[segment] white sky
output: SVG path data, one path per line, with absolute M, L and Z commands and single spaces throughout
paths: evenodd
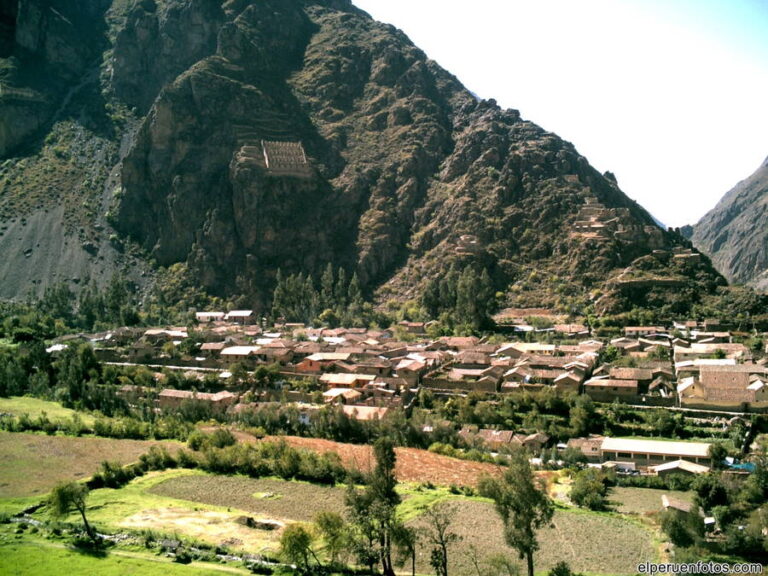
M 768 154 L 768 0 L 352 0 L 375 18 L 401 28 L 418 46 L 481 98 L 495 98 L 501 106 L 520 110 L 522 116 L 568 140 L 600 171 L 613 171 L 623 191 L 635 199 L 666 225 L 692 224 L 712 208 L 729 189 L 755 171 Z

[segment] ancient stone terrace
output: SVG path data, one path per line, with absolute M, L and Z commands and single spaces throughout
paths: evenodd
M 610 240 L 616 240 L 626 242 L 631 242 L 645 235 L 654 245 L 663 245 L 663 237 L 660 231 L 652 227 L 644 227 L 637 225 L 627 225 L 631 220 L 631 214 L 629 209 L 624 207 L 612 208 L 606 207 L 588 191 L 584 198 L 584 204 L 576 215 L 573 227 L 572 236 L 595 242 L 604 242 Z
M 243 145 L 237 153 L 236 158 L 238 163 L 254 165 L 266 170 L 271 176 L 287 176 L 301 178 L 308 178 L 312 176 L 312 170 L 300 141 L 292 142 L 272 141 L 262 140 L 259 146 L 249 145 Z
M 311 175 L 310 166 L 308 162 L 301 142 L 286 142 L 268 141 L 262 140 L 261 144 L 265 163 L 267 169 L 271 174 L 303 177 L 307 177 Z

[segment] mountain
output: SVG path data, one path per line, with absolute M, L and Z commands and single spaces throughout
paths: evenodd
M 553 306 L 572 311 L 594 303 L 599 310 L 620 311 L 635 306 L 666 306 L 681 312 L 725 282 L 680 235 L 660 229 L 644 209 L 625 196 L 610 173 L 600 174 L 567 142 L 491 100 L 479 100 L 394 28 L 377 22 L 345 0 L 20 0 L 0 13 L 4 37 L 0 44 L 0 247 L 0 296 L 17 297 L 59 281 L 104 284 L 116 271 L 149 288 L 166 269 L 181 273 L 189 284 L 260 307 L 268 302 L 277 272 L 319 275 L 329 262 L 357 275 L 364 291 L 379 303 L 416 299 L 429 282 L 452 267 L 487 271 L 503 304 Z
M 714 265 L 732 282 L 751 285 L 763 291 L 768 291 L 768 157 L 751 176 L 740 182 L 723 197 L 718 204 L 695 225 L 691 239 L 700 250 L 711 256 Z

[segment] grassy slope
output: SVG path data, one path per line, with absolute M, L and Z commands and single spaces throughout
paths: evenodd
M 146 453 L 152 445 L 177 446 L 172 442 L 163 442 L 107 439 L 103 438 L 51 436 L 36 434 L 0 432 L 0 499 L 38 496 L 44 496 L 58 481 L 83 479 L 95 474 L 103 460 L 116 461 L 126 464 L 137 460 L 140 455 Z
M 214 476 L 199 471 L 172 470 L 148 475 L 119 490 L 104 489 L 93 491 L 89 498 L 89 517 L 94 524 L 109 531 L 148 529 L 256 552 L 276 549 L 279 533 L 246 528 L 236 521 L 239 516 L 247 515 L 259 519 L 307 521 L 323 509 L 343 510 L 343 488 L 330 488 L 280 480 Z M 591 513 L 572 508 L 559 507 L 552 526 L 540 531 L 541 550 L 537 555 L 537 570 L 544 571 L 560 560 L 567 560 L 574 570 L 595 574 L 631 574 L 637 561 L 657 560 L 657 535 L 651 527 L 649 519 L 615 513 Z M 30 434 L 0 433 L 0 499 L 0 511 L 15 511 L 41 497 L 63 473 L 66 477 L 83 476 L 87 467 L 91 465 L 90 475 L 107 455 L 113 460 L 121 453 L 133 460 L 153 443 L 86 438 L 71 438 Z M 515 559 L 516 553 L 504 545 L 500 523 L 491 503 L 485 499 L 452 494 L 445 488 L 427 489 L 417 484 L 400 484 L 403 503 L 399 512 L 403 519 L 413 525 L 420 525 L 420 513 L 430 505 L 448 505 L 454 510 L 456 531 L 464 537 L 452 553 L 453 574 L 472 573 L 470 560 L 474 547 L 481 559 L 500 553 Z M 611 496 L 621 512 L 644 515 L 658 509 L 659 492 L 640 489 L 618 489 Z M 46 573 L 46 560 L 22 552 L 29 543 L 9 545 L 8 540 L 0 539 L 0 545 L 17 564 L 19 573 Z M 421 548 L 417 567 L 423 573 L 429 573 L 429 550 Z M 124 561 L 112 558 L 98 574 L 120 569 Z M 79 572 L 78 562 L 85 561 L 79 556 L 62 550 L 53 555 L 73 556 L 70 560 Z M 135 570 L 114 573 L 151 573 L 157 566 L 150 565 Z M 17 399 L 21 409 L 30 408 L 25 399 Z M 27 495 L 31 492 L 39 495 L 31 499 L 10 497 Z M 26 494 L 13 494 L 22 487 Z M 69 521 L 78 522 L 79 518 L 72 516 Z
M 33 418 L 45 413 L 50 420 L 55 422 L 69 420 L 74 416 L 78 415 L 85 425 L 92 426 L 95 419 L 92 415 L 70 409 L 64 407 L 59 403 L 26 396 L 20 397 L 0 398 L 0 413 L 9 413 L 17 416 L 26 414 Z
M 136 509 L 143 507 L 155 514 L 145 514 L 145 520 L 156 529 L 162 528 L 156 519 L 169 520 L 168 508 L 170 504 L 200 511 L 227 511 L 238 515 L 238 510 L 212 506 L 213 501 L 222 504 L 226 502 L 226 494 L 235 495 L 234 503 L 249 514 L 264 518 L 281 518 L 298 517 L 303 520 L 309 519 L 328 502 L 327 488 L 272 479 L 255 480 L 241 477 L 219 477 L 185 471 L 173 471 L 142 479 L 119 491 L 98 491 L 93 494 L 94 520 L 112 522 L 127 515 L 136 515 Z M 537 555 L 537 569 L 548 570 L 559 560 L 566 559 L 576 571 L 600 574 L 633 574 L 637 562 L 657 559 L 652 530 L 639 522 L 618 514 L 592 513 L 570 508 L 560 508 L 556 513 L 552 527 L 545 528 L 540 532 L 541 550 Z M 453 574 L 469 574 L 472 570 L 470 559 L 473 546 L 482 558 L 499 553 L 515 558 L 517 554 L 503 544 L 501 524 L 490 502 L 482 498 L 453 495 L 444 489 L 427 490 L 412 486 L 401 485 L 404 502 L 400 511 L 403 518 L 413 525 L 420 526 L 419 515 L 424 507 L 438 504 L 451 506 L 455 517 L 455 529 L 463 538 L 452 554 Z M 429 573 L 429 550 L 421 548 L 416 568 L 425 573 Z M 179 514 L 185 522 L 175 525 L 178 530 L 188 529 L 197 537 L 201 536 L 184 514 Z M 209 526 L 221 524 L 222 518 L 208 518 Z M 173 497 L 193 499 L 195 503 L 179 501 Z M 298 508 L 296 498 L 305 505 Z M 273 496 L 264 499 L 265 492 Z
M 114 551 L 109 553 L 104 557 L 97 557 L 73 551 L 46 541 L 26 537 L 10 543 L 0 542 L 0 570 L 3 574 L 28 576 L 66 574 L 97 574 L 101 576 L 199 576 L 220 575 L 226 573 L 247 574 L 247 570 L 199 563 L 185 565 L 175 564 L 169 559 L 161 557 L 131 552 Z

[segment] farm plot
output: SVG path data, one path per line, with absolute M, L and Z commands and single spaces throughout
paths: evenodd
M 626 487 L 615 487 L 611 489 L 608 497 L 616 510 L 617 511 L 624 514 L 630 514 L 647 515 L 652 513 L 661 511 L 662 507 L 661 498 L 664 494 L 689 503 L 693 502 L 693 492 L 673 491 L 657 489 Z
M 102 461 L 106 460 L 115 461 L 125 464 L 138 460 L 139 456 L 149 451 L 152 445 L 164 445 L 170 448 L 177 447 L 178 443 L 110 439 L 87 437 L 70 437 L 35 434 L 0 432 L 0 499 L 9 498 L 34 496 L 46 494 L 57 482 L 67 480 L 77 480 L 89 477 L 97 471 Z
M 397 479 L 402 482 L 430 483 L 446 486 L 453 484 L 461 486 L 475 486 L 482 474 L 498 474 L 499 467 L 491 464 L 457 459 L 414 448 L 396 448 L 397 461 L 396 466 Z M 374 464 L 372 449 L 370 446 L 349 444 L 319 439 L 288 436 L 267 438 L 266 440 L 284 439 L 291 446 L 312 450 L 320 453 L 337 452 L 346 466 L 357 468 L 365 472 L 373 468 Z M 245 440 L 248 435 L 241 435 L 240 439 Z M 257 441 L 252 436 L 249 441 Z
M 341 511 L 344 507 L 344 488 L 326 487 L 300 482 L 293 482 L 271 479 L 253 479 L 244 477 L 228 476 L 191 475 L 175 477 L 159 483 L 149 490 L 151 494 L 217 506 L 235 508 L 257 515 L 262 518 L 280 521 L 311 521 L 319 511 Z
M 549 571 L 558 561 L 566 561 L 575 572 L 587 572 L 593 574 L 635 574 L 637 563 L 644 561 L 652 561 L 657 557 L 650 532 L 637 523 L 613 515 L 589 513 L 557 509 L 551 527 L 543 528 L 539 533 L 540 550 L 535 556 L 536 569 L 540 572 Z M 491 503 L 477 500 L 463 499 L 438 504 L 448 507 L 453 515 L 453 530 L 463 537 L 452 549 L 449 555 L 452 574 L 476 574 L 472 561 L 476 558 L 481 567 L 492 556 L 502 554 L 509 558 L 517 559 L 517 552 L 505 545 L 503 538 L 503 526 Z M 422 572 L 429 573 L 429 549 L 421 548 L 418 555 L 417 568 Z M 423 519 L 417 518 L 409 524 L 422 527 Z M 521 573 L 525 571 L 525 566 L 520 562 Z

